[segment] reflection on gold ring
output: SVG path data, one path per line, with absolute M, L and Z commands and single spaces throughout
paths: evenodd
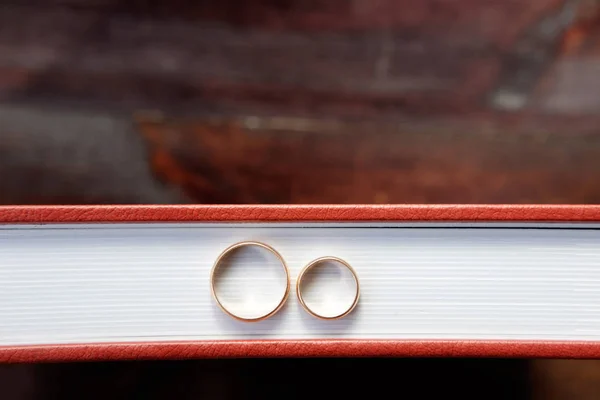
M 281 309 L 285 303 L 289 295 L 290 289 L 290 282 L 289 271 L 283 258 L 275 249 L 268 245 L 260 242 L 252 241 L 244 241 L 232 245 L 223 251 L 214 263 L 210 276 L 210 284 L 212 296 L 221 310 L 230 316 L 240 321 L 249 322 L 257 322 L 271 317 Z M 215 276 L 224 258 L 233 252 L 243 247 L 247 247 L 248 246 L 255 246 L 267 250 L 276 256 L 280 262 L 286 274 L 286 290 L 281 300 L 275 308 L 267 313 L 258 317 L 252 318 L 245 318 L 235 314 L 229 310 L 221 303 L 215 290 Z
M 360 295 L 360 286 L 358 277 L 355 270 L 346 262 L 338 257 L 326 256 L 317 259 L 309 263 L 300 273 L 297 279 L 296 288 L 296 293 L 301 306 L 310 314 L 318 318 L 326 320 L 333 320 L 342 318 L 351 313 L 358 303 Z M 354 299 L 350 307 L 340 314 L 333 316 L 324 316 L 317 313 L 308 306 L 304 300 L 302 293 L 302 286 L 303 280 L 307 272 L 313 268 L 323 263 L 332 261 L 340 264 L 351 272 L 356 284 L 356 291 Z

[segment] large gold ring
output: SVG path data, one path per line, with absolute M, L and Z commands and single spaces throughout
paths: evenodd
M 257 322 L 269 318 L 278 312 L 284 305 L 289 295 L 290 289 L 290 280 L 289 271 L 283 258 L 275 249 L 268 245 L 260 242 L 252 241 L 244 241 L 232 245 L 223 251 L 216 260 L 211 271 L 210 278 L 210 284 L 212 296 L 221 310 L 236 320 L 247 322 Z M 252 318 L 247 318 L 237 315 L 226 308 L 219 299 L 215 289 L 215 276 L 219 268 L 222 261 L 229 255 L 239 249 L 248 246 L 254 246 L 259 247 L 268 251 L 275 255 L 279 260 L 285 272 L 286 278 L 286 286 L 285 293 L 276 307 L 264 315 Z
M 326 320 L 333 320 L 342 318 L 351 313 L 357 305 L 360 297 L 360 286 L 358 277 L 355 270 L 345 261 L 337 257 L 326 256 L 317 259 L 309 263 L 300 273 L 297 279 L 296 288 L 296 293 L 301 306 L 310 314 L 318 318 Z M 356 284 L 356 291 L 354 299 L 351 305 L 344 311 L 338 315 L 330 316 L 325 316 L 318 313 L 311 309 L 306 303 L 303 297 L 302 292 L 303 279 L 308 271 L 325 262 L 334 262 L 339 264 L 346 268 L 351 272 Z

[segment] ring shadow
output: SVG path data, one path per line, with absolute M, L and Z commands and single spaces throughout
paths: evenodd
M 284 313 L 288 306 L 288 301 L 277 312 L 277 313 L 266 319 L 257 321 L 245 321 L 237 320 L 224 312 L 213 300 L 212 312 L 214 319 L 221 329 L 223 329 L 229 334 L 239 334 L 260 336 L 273 334 L 276 329 L 280 326 L 284 318 Z
M 351 313 L 339 319 L 327 320 L 318 318 L 310 314 L 305 310 L 302 307 L 299 302 L 296 302 L 297 311 L 300 313 L 300 320 L 311 332 L 315 332 L 321 335 L 337 335 L 345 333 L 354 325 L 356 324 L 360 309 L 360 301 L 356 306 L 351 312 Z

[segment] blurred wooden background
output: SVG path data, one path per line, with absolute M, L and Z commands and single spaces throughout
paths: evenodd
M 0 8 L 0 204 L 193 203 L 600 203 L 600 0 L 588 0 L 4 0 Z M 600 392 L 600 369 L 597 362 L 533 362 L 526 374 L 535 399 L 597 399 Z M 1 370 L 0 378 L 11 382 L 14 393 L 24 394 L 33 387 L 28 367 Z
M 597 203 L 600 199 L 600 185 L 596 184 L 600 146 L 600 1 L 594 0 L 230 0 L 213 1 L 117 0 L 7 0 L 0 10 L 0 126 L 4 139 L 0 141 L 0 160 L 2 203 L 76 202 L 335 203 L 449 203 Z M 25 176 L 37 185 L 20 185 Z

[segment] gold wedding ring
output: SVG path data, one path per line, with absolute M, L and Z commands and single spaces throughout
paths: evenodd
M 269 318 L 278 312 L 284 305 L 289 295 L 290 289 L 290 278 L 288 269 L 283 258 L 275 249 L 268 245 L 260 242 L 252 241 L 244 241 L 232 245 L 226 249 L 220 254 L 215 262 L 210 275 L 210 279 L 211 293 L 214 299 L 221 310 L 230 316 L 237 320 L 247 322 L 257 322 Z M 251 318 L 242 317 L 227 309 L 219 299 L 215 289 L 215 276 L 220 267 L 223 260 L 236 251 L 242 248 L 252 246 L 258 247 L 268 251 L 276 256 L 280 262 L 286 276 L 286 288 L 283 296 L 277 306 L 266 314 Z
M 360 287 L 358 277 L 355 270 L 346 262 L 338 257 L 326 256 L 317 259 L 309 263 L 300 273 L 297 279 L 296 288 L 296 293 L 301 306 L 310 314 L 318 318 L 326 320 L 333 320 L 342 318 L 351 313 L 358 303 L 360 295 Z M 351 273 L 354 279 L 356 286 L 356 291 L 354 299 L 351 305 L 344 311 L 338 315 L 330 316 L 325 316 L 316 312 L 307 305 L 302 295 L 303 280 L 308 272 L 312 269 L 326 262 L 334 262 L 348 269 Z

